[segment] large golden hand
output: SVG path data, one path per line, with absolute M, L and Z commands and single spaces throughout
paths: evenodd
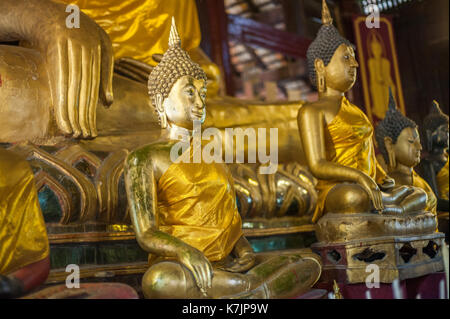
M 96 110 L 99 94 L 105 106 L 111 105 L 113 101 L 112 84 L 113 66 L 113 55 L 111 41 L 105 32 L 92 20 L 80 11 L 80 23 L 79 28 L 70 28 L 66 26 L 66 20 L 70 13 L 66 11 L 66 5 L 46 0 L 2 0 L 0 4 L 0 40 L 20 40 L 23 45 L 37 49 L 43 54 L 49 75 L 54 115 L 59 129 L 65 134 L 77 137 L 81 136 L 85 138 L 97 136 L 96 121 Z
M 191 271 L 194 277 L 196 283 L 199 288 L 204 295 L 207 296 L 207 290 L 212 288 L 212 282 L 213 272 L 212 265 L 202 252 L 192 246 L 186 245 L 177 255 L 178 261 Z

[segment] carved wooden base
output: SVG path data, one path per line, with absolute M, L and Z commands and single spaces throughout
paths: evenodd
M 346 283 L 365 283 L 367 279 L 376 278 L 375 269 L 379 268 L 379 283 L 391 283 L 396 279 L 402 280 L 410 278 L 414 278 L 444 270 L 441 248 L 444 233 L 433 233 L 428 235 L 412 236 L 389 236 L 337 243 L 325 243 L 321 242 L 311 245 L 312 250 L 321 256 L 323 265 L 323 272 L 320 282 L 331 282 L 335 281 Z M 369 265 L 377 265 L 369 267 Z

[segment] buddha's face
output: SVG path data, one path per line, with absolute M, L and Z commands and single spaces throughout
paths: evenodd
M 421 152 L 422 148 L 420 141 L 420 137 L 418 133 L 417 128 L 407 127 L 400 134 L 395 145 L 393 147 L 397 163 L 402 164 L 408 167 L 413 167 L 419 164 L 421 156 Z
M 440 148 L 447 148 L 448 150 L 449 144 L 449 127 L 447 124 L 443 124 L 437 128 L 432 134 L 433 146 L 436 146 Z
M 335 90 L 342 92 L 346 92 L 352 88 L 356 80 L 358 64 L 355 57 L 355 53 L 353 48 L 345 44 L 341 44 L 335 52 L 329 64 L 325 68 L 325 80 L 326 86 Z
M 175 82 L 167 98 L 163 102 L 163 107 L 169 124 L 173 124 L 191 130 L 193 129 L 193 121 L 197 120 L 204 124 L 206 113 L 206 106 L 205 102 L 206 96 L 206 84 L 203 80 L 199 80 L 189 76 L 183 76 Z

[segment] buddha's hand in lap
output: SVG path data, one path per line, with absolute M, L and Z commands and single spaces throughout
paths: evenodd
M 207 292 L 212 286 L 212 282 L 213 272 L 212 265 L 202 252 L 191 246 L 187 245 L 181 249 L 177 256 L 178 261 L 186 267 L 192 274 L 197 285 L 203 294 L 203 295 L 207 297 Z
M 362 172 L 359 173 L 361 173 L 358 178 L 357 183 L 361 186 L 362 186 L 369 196 L 373 205 L 374 209 L 380 212 L 383 211 L 384 207 L 382 197 L 382 193 L 376 182 L 371 177 L 366 174 Z
M 18 13 L 12 12 L 12 17 L 17 20 L 14 25 L 22 26 L 16 30 L 19 38 L 27 46 L 39 50 L 44 57 L 45 65 L 48 72 L 53 105 L 53 110 L 58 127 L 64 134 L 76 137 L 82 136 L 86 138 L 97 136 L 96 121 L 96 111 L 99 95 L 105 106 L 111 105 L 113 101 L 112 81 L 114 60 L 111 41 L 105 31 L 90 18 L 80 11 L 79 20 L 79 28 L 67 24 L 66 19 L 70 20 L 70 11 L 66 12 L 67 5 L 50 1 L 31 1 L 17 0 L 17 6 L 12 1 L 5 5 L 11 5 L 11 10 L 16 9 Z
M 219 269 L 230 272 L 239 273 L 245 272 L 251 269 L 255 264 L 256 260 L 256 256 L 254 252 L 252 251 L 253 252 L 248 252 L 234 258 L 229 262 L 224 265 L 218 267 Z
M 219 267 L 223 270 L 231 272 L 243 272 L 247 271 L 252 268 L 255 264 L 256 260 L 256 256 L 250 244 L 246 238 L 243 235 L 237 242 L 234 247 L 232 253 L 236 257 L 229 263 L 228 263 L 222 267 Z

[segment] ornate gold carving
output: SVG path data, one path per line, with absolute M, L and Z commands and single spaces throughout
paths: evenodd
M 67 220 L 74 221 L 74 214 L 79 214 L 78 220 L 82 222 L 95 220 L 97 212 L 97 204 L 96 191 L 94 186 L 88 178 L 68 164 L 37 147 L 31 144 L 12 145 L 11 149 L 25 155 L 29 161 L 34 159 L 45 163 L 56 169 L 72 181 L 77 187 L 81 196 L 80 211 L 70 211 Z

